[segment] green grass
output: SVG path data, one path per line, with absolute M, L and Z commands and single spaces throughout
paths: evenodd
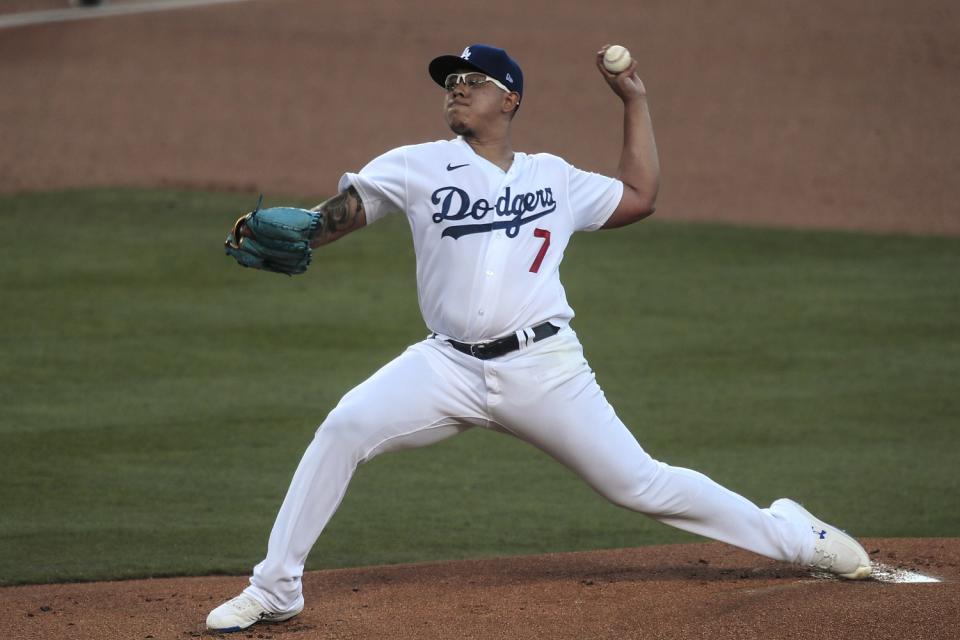
M 222 253 L 221 242 L 236 215 L 255 202 L 249 195 L 161 191 L 95 190 L 0 197 L 3 313 L 0 330 L 0 584 L 220 572 L 245 573 L 262 557 L 271 523 L 295 466 L 319 422 L 345 392 L 426 332 L 417 310 L 410 232 L 401 218 L 389 220 L 319 251 L 309 273 L 293 279 L 241 269 Z M 563 272 L 578 331 L 607 396 L 650 453 L 672 464 L 696 468 L 761 504 L 786 494 L 802 500 L 825 517 L 862 536 L 960 536 L 955 461 L 960 448 L 960 240 L 672 224 L 650 221 L 623 230 L 579 235 L 568 250 Z M 651 520 L 610 506 L 567 471 L 535 450 L 504 436 L 475 431 L 428 449 L 385 456 L 361 468 L 342 507 L 312 553 L 309 568 L 628 546 L 694 540 Z

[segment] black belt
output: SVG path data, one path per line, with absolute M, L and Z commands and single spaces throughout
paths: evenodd
M 517 350 L 521 347 L 516 333 L 505 337 L 482 343 L 465 343 L 450 339 L 445 340 L 459 351 L 482 360 L 486 360 L 502 356 Z M 560 328 L 548 322 L 532 327 L 533 335 L 532 341 L 537 342 L 554 335 L 559 332 Z

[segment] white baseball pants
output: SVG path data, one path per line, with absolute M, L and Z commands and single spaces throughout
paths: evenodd
M 288 612 L 303 605 L 301 578 L 308 553 L 341 502 L 357 466 L 384 452 L 427 446 L 477 426 L 508 433 L 535 446 L 572 470 L 609 501 L 683 530 L 725 542 L 776 560 L 797 562 L 813 553 L 808 530 L 727 490 L 700 473 L 655 461 L 645 452 L 608 403 L 582 353 L 582 348 L 573 330 L 566 326 L 556 335 L 495 360 L 482 361 L 459 352 L 441 339 L 428 339 L 415 344 L 347 394 L 321 425 L 299 464 L 270 534 L 267 556 L 255 569 L 245 592 L 276 613 Z

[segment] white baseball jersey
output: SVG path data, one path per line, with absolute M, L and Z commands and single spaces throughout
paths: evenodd
M 341 191 L 353 184 L 363 200 L 368 225 L 392 212 L 404 212 L 410 222 L 416 254 L 419 304 L 427 327 L 438 334 L 466 342 L 479 342 L 504 336 L 546 321 L 565 327 L 574 315 L 559 278 L 559 268 L 565 248 L 574 231 L 599 229 L 618 206 L 623 190 L 621 181 L 577 169 L 554 155 L 515 153 L 513 164 L 507 172 L 475 153 L 462 138 L 395 148 L 371 161 L 358 173 L 346 173 L 338 183 Z
M 574 314 L 566 301 L 557 270 L 572 232 L 599 228 L 617 207 L 624 187 L 619 181 L 578 170 L 554 155 L 517 153 L 507 173 L 475 154 L 465 142 L 458 139 L 399 148 L 378 157 L 357 173 L 344 174 L 339 189 L 353 185 L 362 197 L 369 223 L 393 211 L 406 212 L 414 237 L 420 305 L 427 325 L 440 336 L 415 343 L 344 396 L 324 420 L 300 462 L 271 531 L 266 558 L 256 566 L 245 593 L 274 614 L 294 614 L 303 608 L 302 577 L 307 555 L 340 504 L 357 466 L 383 453 L 426 446 L 478 427 L 521 438 L 565 465 L 611 502 L 690 532 L 714 538 L 779 560 L 809 562 L 815 552 L 809 524 L 758 506 L 695 471 L 665 465 L 646 453 L 609 404 L 586 360 L 575 332 L 567 324 Z M 470 343 L 493 339 L 545 322 L 555 322 L 561 330 L 541 341 L 518 341 L 519 349 L 484 361 L 455 349 L 443 336 Z

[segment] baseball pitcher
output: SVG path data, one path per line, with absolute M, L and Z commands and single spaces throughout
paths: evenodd
M 443 116 L 455 138 L 393 149 L 340 178 L 338 194 L 310 211 L 292 208 L 259 209 L 241 218 L 227 236 L 226 251 L 244 266 L 294 274 L 307 270 L 312 250 L 390 215 L 406 215 L 414 240 L 419 306 L 430 333 L 345 395 L 318 428 L 295 473 L 270 534 L 266 557 L 256 567 L 244 592 L 210 612 L 207 627 L 220 632 L 241 630 L 255 623 L 283 621 L 297 615 L 304 607 L 301 579 L 307 555 L 340 504 L 357 466 L 383 453 L 432 444 L 474 428 L 495 430 L 530 443 L 572 470 L 609 501 L 678 528 L 743 548 L 772 559 L 814 566 L 854 580 L 869 576 L 869 556 L 853 538 L 814 517 L 797 503 L 784 498 L 763 509 L 695 471 L 671 466 L 649 456 L 609 405 L 585 357 L 571 322 L 573 315 L 558 274 L 564 252 L 575 232 L 617 228 L 643 220 L 654 212 L 660 173 L 646 90 L 634 61 L 616 74 L 603 66 L 605 47 L 595 57 L 600 75 L 624 105 L 623 144 L 616 178 L 585 172 L 552 154 L 526 154 L 511 147 L 511 130 L 525 91 L 521 67 L 503 49 L 475 43 L 458 55 L 443 55 L 429 62 L 428 72 L 443 92 Z

